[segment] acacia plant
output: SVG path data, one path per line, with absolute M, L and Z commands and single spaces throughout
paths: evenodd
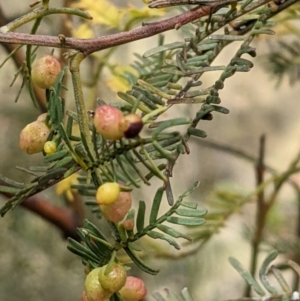
M 201 127 L 203 121 L 213 121 L 213 115 L 230 113 L 227 108 L 221 105 L 219 91 L 226 88 L 226 79 L 251 70 L 253 66 L 251 59 L 256 56 L 256 49 L 250 45 L 260 35 L 274 35 L 271 19 L 281 12 L 288 19 L 293 19 L 300 11 L 291 7 L 297 0 L 276 1 L 264 0 L 152 0 L 141 8 L 119 8 L 103 0 L 98 2 L 80 1 L 73 3 L 65 2 L 66 7 L 52 8 L 49 0 L 44 0 L 32 4 L 29 12 L 9 22 L 1 19 L 0 41 L 9 53 L 3 64 L 12 58 L 19 67 L 16 77 L 22 76 L 22 84 L 16 95 L 17 100 L 22 93 L 29 93 L 34 106 L 41 108 L 41 115 L 23 129 L 20 135 L 20 148 L 30 154 L 39 153 L 44 158 L 41 166 L 24 166 L 20 169 L 34 177 L 29 183 L 20 183 L 1 174 L 0 192 L 9 197 L 0 210 L 3 217 L 17 206 L 21 205 L 37 212 L 60 228 L 68 237 L 68 249 L 80 257 L 87 273 L 82 300 L 94 301 L 113 300 L 138 301 L 146 296 L 146 288 L 142 279 L 127 275 L 129 266 L 135 265 L 146 274 L 157 275 L 158 267 L 149 265 L 140 239 L 145 236 L 166 242 L 176 249 L 181 249 L 178 239 L 183 238 L 196 250 L 224 225 L 224 221 L 238 209 L 256 197 L 258 214 L 252 240 L 251 272 L 247 272 L 236 259 L 230 257 L 230 262 L 247 282 L 245 296 L 251 298 L 251 290 L 263 298 L 267 293 L 270 299 L 300 299 L 287 283 L 278 268 L 268 266 L 279 252 L 272 249 L 259 270 L 261 285 L 256 280 L 257 260 L 267 214 L 274 203 L 283 184 L 287 182 L 293 186 L 299 195 L 299 187 L 288 177 L 299 170 L 300 153 L 292 162 L 286 172 L 279 174 L 264 164 L 264 137 L 261 138 L 261 151 L 258 159 L 227 146 L 202 142 L 207 135 Z M 256 163 L 257 188 L 246 196 L 219 192 L 217 200 L 206 210 L 188 198 L 199 185 L 197 179 L 179 195 L 173 195 L 172 180 L 179 171 L 175 165 L 178 159 L 190 153 L 189 143 L 191 139 L 199 141 L 199 147 L 208 146 L 237 155 Z M 47 201 L 38 198 L 32 203 L 37 194 L 56 184 L 69 193 L 68 198 L 85 205 L 99 218 L 107 221 L 110 235 L 104 234 L 97 224 L 83 218 L 79 211 L 76 223 L 64 212 L 57 209 L 55 219 L 47 210 Z M 158 35 L 158 44 L 144 53 L 135 53 L 136 61 L 120 67 L 109 62 L 117 46 L 146 38 Z M 96 98 L 91 106 L 87 102 L 83 86 L 105 86 L 100 77 L 106 68 L 114 76 L 111 85 L 117 91 L 114 101 Z M 47 15 L 56 18 L 64 15 L 64 32 L 56 36 L 39 35 L 38 30 Z M 222 65 L 215 65 L 214 61 L 227 45 L 239 42 L 238 50 Z M 147 185 L 152 186 L 153 194 L 134 207 L 131 194 Z M 167 114 L 171 108 L 183 104 L 193 107 L 193 115 L 176 117 Z M 281 76 L 286 72 L 287 58 L 273 53 L 273 68 Z M 88 83 L 83 78 L 82 63 L 88 60 L 96 66 Z M 206 72 L 218 71 L 213 84 L 209 86 L 199 80 Z M 114 33 L 99 35 L 92 22 L 99 23 L 112 29 Z M 164 37 L 171 31 L 179 31 L 181 35 L 177 42 L 165 43 Z M 153 295 L 158 300 L 178 300 L 169 291 L 165 297 L 159 293 Z M 298 48 L 282 43 L 283 47 L 295 57 L 299 54 Z M 27 23 L 33 24 L 29 33 L 21 33 L 16 30 Z M 268 280 L 271 272 L 280 285 L 280 289 L 273 287 Z M 38 47 L 47 47 L 49 55 L 39 57 Z M 299 272 L 299 266 L 291 261 L 280 268 L 290 267 Z M 62 49 L 60 58 L 55 58 L 50 49 Z M 65 103 L 75 102 L 75 111 L 65 109 Z M 272 193 L 266 197 L 263 190 L 274 183 Z M 185 288 L 181 293 L 184 300 L 192 300 Z M 161 204 L 166 198 L 169 208 L 162 213 Z M 270 172 L 273 176 L 264 182 L 264 171 Z M 70 24 L 76 24 L 76 30 L 70 29 Z M 172 6 L 171 15 L 165 10 Z M 71 36 L 85 35 L 89 38 Z

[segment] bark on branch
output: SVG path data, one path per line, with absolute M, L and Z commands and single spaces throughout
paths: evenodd
M 21 33 L 10 32 L 4 33 L 0 33 L 0 42 L 3 43 L 27 45 L 45 46 L 50 47 L 72 49 L 80 51 L 85 55 L 101 50 L 124 44 L 156 35 L 163 32 L 173 29 L 177 29 L 184 25 L 194 21 L 204 16 L 208 15 L 213 11 L 217 10 L 220 6 L 202 6 L 180 14 L 171 18 L 157 22 L 150 23 L 138 28 L 124 32 L 88 39 L 81 39 L 65 37 L 63 40 L 58 37 L 39 35 L 33 35 Z

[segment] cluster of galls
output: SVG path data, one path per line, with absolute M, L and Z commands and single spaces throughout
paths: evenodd
M 136 114 L 131 114 L 123 115 L 122 111 L 115 107 L 108 105 L 105 105 L 98 107 L 94 113 L 94 125 L 96 130 L 100 135 L 106 139 L 114 141 L 120 139 L 124 137 L 129 139 L 134 138 L 139 134 L 143 126 L 143 122 L 140 116 Z
M 126 191 L 120 191 L 120 188 L 118 184 L 114 182 L 108 182 L 103 184 L 97 189 L 96 196 L 96 201 L 99 205 L 103 216 L 108 220 L 116 224 L 123 220 L 126 215 L 131 207 L 132 203 L 132 197 L 130 192 Z
M 19 145 L 21 149 L 25 151 L 29 154 L 33 154 L 38 153 L 44 150 L 45 154 L 50 154 L 55 153 L 56 149 L 56 143 L 53 141 L 46 141 L 50 133 L 50 130 L 46 122 L 47 114 L 41 114 L 37 119 L 37 120 L 29 124 L 21 131 Z M 54 56 L 50 55 L 46 55 L 35 61 L 32 66 L 31 73 L 31 78 L 33 83 L 40 88 L 44 89 L 48 89 L 54 85 L 58 75 L 61 71 L 61 66 L 58 60 Z
M 120 109 L 108 105 L 104 105 L 97 108 L 94 114 L 94 124 L 96 131 L 106 139 L 114 141 L 124 137 L 129 139 L 137 136 L 143 127 L 142 119 L 136 114 L 128 114 L 124 116 Z M 47 140 L 50 130 L 44 120 L 39 120 L 39 117 L 36 121 L 29 124 L 22 130 L 20 137 L 20 148 L 30 154 L 38 153 L 44 150 L 46 154 L 53 154 L 56 150 L 56 143 Z M 53 55 L 47 55 L 33 62 L 31 73 L 31 79 L 34 84 L 43 89 L 48 89 L 53 86 L 61 70 L 61 66 L 58 60 Z
M 85 281 L 84 290 L 82 294 L 82 301 L 104 301 L 108 300 L 111 295 L 118 291 L 124 301 L 138 301 L 144 298 L 147 292 L 144 283 L 141 279 L 134 277 L 128 276 L 123 266 L 117 263 L 112 264 L 103 266 L 95 269 L 90 272 L 87 276 Z
M 147 292 L 143 281 L 137 277 L 128 276 L 124 268 L 121 264 L 114 263 L 92 270 L 87 276 L 85 282 L 85 289 L 82 295 L 82 301 L 106 301 L 114 292 L 119 292 L 124 301 L 138 301 L 144 298 Z M 137 137 L 143 126 L 142 118 L 135 114 L 129 114 L 125 115 L 118 109 L 112 106 L 104 105 L 97 108 L 94 114 L 94 125 L 96 130 L 103 138 L 114 141 L 124 137 L 129 139 Z M 126 191 L 121 191 L 118 183 L 112 182 L 107 182 L 100 186 L 96 193 L 96 200 L 100 207 L 103 215 L 106 219 L 114 223 L 118 223 L 124 219 L 132 205 L 132 200 L 131 193 Z M 29 154 L 35 154 L 43 151 L 48 155 L 56 152 L 56 143 L 53 141 L 47 141 L 50 131 L 46 121 L 48 114 L 42 114 L 33 122 L 29 124 L 21 131 L 19 144 L 21 149 L 25 151 Z M 32 82 L 42 89 L 48 89 L 53 86 L 61 70 L 60 64 L 56 58 L 50 55 L 47 55 L 35 61 L 32 66 L 31 75 Z M 134 222 L 130 220 L 124 220 L 124 228 L 128 230 L 134 228 Z

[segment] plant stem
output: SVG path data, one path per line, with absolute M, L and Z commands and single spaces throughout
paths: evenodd
M 105 49 L 135 41 L 159 34 L 174 29 L 178 29 L 184 25 L 200 19 L 200 18 L 211 14 L 212 9 L 217 10 L 219 6 L 213 5 L 211 6 L 202 6 L 185 12 L 173 17 L 161 21 L 150 23 L 138 28 L 124 32 L 88 39 L 79 39 L 66 37 L 63 43 L 56 37 L 36 35 L 30 35 L 26 34 L 9 32 L 5 26 L 0 29 L 0 42 L 7 43 L 33 45 L 60 48 L 75 49 L 80 51 L 87 55 L 97 51 Z M 257 3 L 248 5 L 246 9 L 233 16 L 229 21 L 233 20 L 254 9 L 271 1 L 269 0 L 262 0 Z M 287 0 L 284 4 L 286 8 L 299 0 Z M 281 11 L 281 4 L 280 4 L 277 11 L 272 14 L 274 15 Z
M 80 64 L 85 57 L 82 53 L 77 53 L 71 57 L 70 62 L 70 71 L 72 75 L 73 88 L 77 112 L 78 116 L 78 120 L 82 141 L 85 142 L 83 145 L 91 161 L 95 163 L 96 156 L 93 145 L 89 128 L 88 121 L 88 117 L 87 112 L 85 106 L 83 94 L 80 74 L 80 70 L 79 68 Z
M 55 14 L 63 14 L 76 15 L 83 18 L 88 19 L 92 19 L 92 18 L 88 13 L 81 10 L 76 9 L 72 8 L 52 8 L 42 7 L 34 10 L 25 15 L 20 17 L 0 28 L 0 32 L 9 32 L 14 30 L 27 23 L 37 19 L 42 18 L 48 15 Z
M 254 276 L 256 274 L 257 262 L 259 250 L 259 245 L 261 241 L 266 219 L 266 216 L 270 205 L 266 203 L 265 200 L 264 190 L 262 190 L 257 193 L 257 201 L 256 226 L 255 233 L 252 240 L 251 253 L 250 273 Z M 256 186 L 260 186 L 264 181 L 264 175 L 265 169 L 264 165 L 265 151 L 265 135 L 262 135 L 260 138 L 259 155 L 256 166 Z M 251 289 L 250 285 L 247 285 L 245 292 L 245 297 L 250 297 L 250 293 Z

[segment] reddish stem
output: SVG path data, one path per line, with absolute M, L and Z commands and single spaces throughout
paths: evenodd
M 173 29 L 177 29 L 186 24 L 189 23 L 209 14 L 219 7 L 213 6 L 202 6 L 165 20 L 148 24 L 132 30 L 90 39 L 65 38 L 63 42 L 57 37 L 40 35 L 32 35 L 28 34 L 11 32 L 5 33 L 0 33 L 0 42 L 4 43 L 43 46 L 59 48 L 75 49 L 80 51 L 87 55 L 94 52 L 142 39 Z

